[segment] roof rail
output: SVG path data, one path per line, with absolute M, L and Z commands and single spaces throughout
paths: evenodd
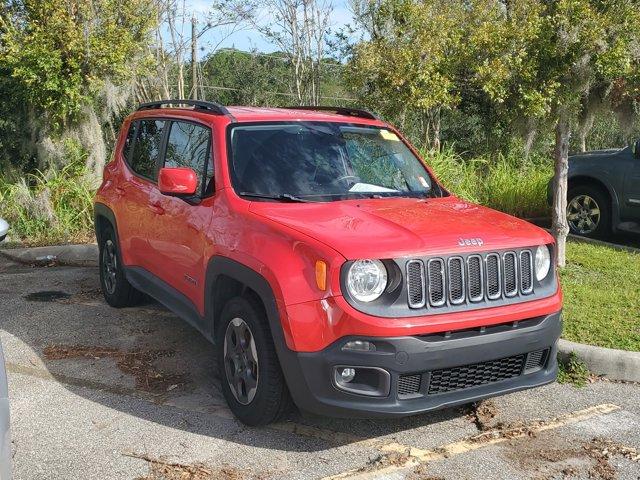
M 377 120 L 381 120 L 378 116 L 373 113 L 366 110 L 354 108 L 346 107 L 318 106 L 288 106 L 282 108 L 291 109 L 306 110 L 315 111 L 319 111 L 334 112 L 341 115 L 364 118 L 368 119 Z
M 214 114 L 229 116 L 232 120 L 236 120 L 226 107 L 218 103 L 198 100 L 174 99 L 169 99 L 167 100 L 162 100 L 140 104 L 137 110 L 158 109 L 162 108 L 163 105 L 180 105 L 193 106 L 195 109 L 204 110 Z

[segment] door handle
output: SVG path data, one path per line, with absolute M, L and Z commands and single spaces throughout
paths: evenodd
M 165 212 L 165 211 L 159 204 L 155 203 L 151 204 L 148 205 L 148 206 L 151 211 L 159 215 L 163 215 Z

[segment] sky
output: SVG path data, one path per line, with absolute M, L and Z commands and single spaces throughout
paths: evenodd
M 233 32 L 229 35 L 230 31 L 223 31 L 211 32 L 202 37 L 201 47 L 205 50 L 199 54 L 202 55 L 216 48 L 229 48 L 234 47 L 241 50 L 256 50 L 267 53 L 275 51 L 276 47 L 268 42 L 257 31 L 248 29 Z M 348 6 L 348 0 L 333 0 L 333 4 L 334 8 L 331 17 L 331 23 L 336 31 L 347 24 L 352 23 L 352 15 Z M 186 8 L 188 11 L 195 12 L 197 17 L 206 13 L 213 2 L 206 0 L 186 0 Z

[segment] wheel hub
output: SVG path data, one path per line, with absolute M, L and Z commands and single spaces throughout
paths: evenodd
M 112 240 L 107 240 L 104 245 L 102 252 L 102 271 L 105 288 L 110 295 L 115 293 L 117 281 L 117 272 L 118 266 L 115 245 Z
M 234 318 L 228 325 L 225 333 L 223 350 L 225 374 L 228 385 L 236 400 L 243 405 L 249 404 L 254 398 L 257 391 L 258 379 L 258 357 L 254 338 L 251 330 L 247 323 L 241 318 Z
M 589 234 L 593 232 L 597 229 L 600 222 L 600 207 L 594 199 L 588 195 L 578 195 L 569 201 L 567 208 L 567 220 L 572 230 L 580 234 Z

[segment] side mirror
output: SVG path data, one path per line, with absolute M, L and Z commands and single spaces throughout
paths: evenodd
M 161 168 L 159 172 L 158 181 L 158 186 L 161 193 L 170 196 L 194 196 L 197 190 L 198 180 L 195 171 L 189 168 Z
M 634 157 L 636 158 L 640 158 L 640 139 L 635 141 L 633 148 Z

